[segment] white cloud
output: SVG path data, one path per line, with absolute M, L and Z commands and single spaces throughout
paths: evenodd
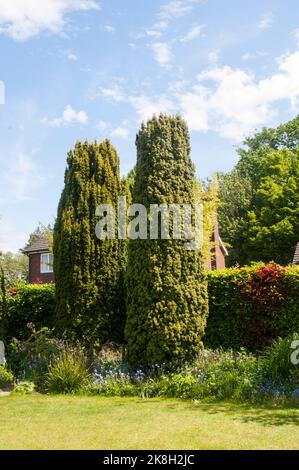
M 211 68 L 200 73 L 197 77 L 198 82 L 190 92 L 180 94 L 180 106 L 191 128 L 199 131 L 214 130 L 224 137 L 234 140 L 239 141 L 258 126 L 264 125 L 276 115 L 275 103 L 282 100 L 289 100 L 294 111 L 299 97 L 299 50 L 281 58 L 278 64 L 279 68 L 278 72 L 262 80 L 257 80 L 254 75 L 241 69 L 234 69 L 229 66 Z
M 160 31 L 153 29 L 146 29 L 145 31 L 146 35 L 150 37 L 157 38 L 161 37 L 162 34 L 161 31 Z
M 277 69 L 274 73 L 267 73 L 262 79 L 258 78 L 246 69 L 232 67 L 228 65 L 220 66 L 213 61 L 218 58 L 216 52 L 210 57 L 211 65 L 196 76 L 196 82 L 190 76 L 188 81 L 179 79 L 170 82 L 166 93 L 159 96 L 149 95 L 143 92 L 139 94 L 130 94 L 118 85 L 102 88 L 99 94 L 111 100 L 129 104 L 136 112 L 137 121 L 145 121 L 154 114 L 158 115 L 160 112 L 171 113 L 181 112 L 188 122 L 191 130 L 196 131 L 213 131 L 225 138 L 238 142 L 258 127 L 266 125 L 271 125 L 279 110 L 278 104 L 282 101 L 288 101 L 293 112 L 297 113 L 297 102 L 299 98 L 299 49 L 276 59 Z M 264 55 L 261 51 L 257 54 Z
M 1 220 L 0 227 L 0 247 L 1 251 L 5 252 L 9 252 L 16 253 L 25 246 L 26 242 L 28 239 L 28 234 L 24 230 L 24 225 L 22 228 L 22 224 L 13 222 L 9 215 L 1 217 L 0 222 Z
M 77 61 L 78 59 L 77 55 L 73 53 L 68 53 L 67 55 L 67 59 L 71 61 Z
M 299 48 L 299 28 L 295 30 L 292 32 L 292 34 L 295 39 L 297 45 Z
M 102 131 L 106 130 L 109 126 L 110 124 L 107 122 L 103 120 L 101 120 L 97 123 L 96 128 L 97 130 Z
M 15 162 L 6 170 L 5 179 L 11 194 L 10 202 L 13 200 L 18 202 L 19 201 L 33 200 L 32 193 L 33 190 L 41 186 L 45 180 L 43 176 L 34 162 L 31 156 L 30 156 L 21 152 L 16 155 Z
M 0 32 L 9 36 L 17 41 L 24 41 L 45 31 L 55 34 L 59 34 L 62 32 L 66 22 L 66 15 L 72 11 L 87 10 L 100 10 L 99 4 L 93 0 L 44 0 L 40 1 L 34 0 L 0 0 Z
M 58 117 L 51 120 L 50 121 L 46 118 L 43 119 L 44 124 L 49 122 L 52 126 L 56 127 L 65 126 L 78 123 L 81 124 L 86 124 L 88 120 L 88 117 L 85 111 L 81 111 L 83 110 L 77 112 L 73 109 L 71 105 L 67 105 L 63 112 L 61 117 Z
M 158 21 L 153 25 L 153 29 L 166 30 L 168 27 L 168 21 L 164 20 L 160 20 Z
M 90 97 L 93 99 L 97 98 L 99 96 L 103 96 L 104 98 L 108 98 L 118 103 L 123 102 L 121 101 L 126 101 L 125 95 L 123 91 L 120 87 L 119 85 L 113 85 L 107 87 L 101 86 L 98 88 L 96 88 L 95 92 L 92 92 Z
M 146 121 L 150 118 L 155 114 L 158 115 L 162 112 L 167 113 L 171 113 L 175 108 L 173 102 L 164 95 L 158 98 L 152 98 L 142 95 L 136 96 L 130 96 L 128 100 L 137 113 L 138 119 L 142 121 Z
M 177 18 L 185 15 L 191 11 L 192 10 L 192 6 L 188 0 L 171 0 L 171 1 L 161 6 L 159 16 L 163 19 L 167 19 Z
M 159 11 L 158 15 L 158 19 L 152 27 L 151 30 L 159 30 L 163 31 L 167 29 L 169 25 L 170 21 L 184 16 L 191 12 L 194 8 L 194 4 L 201 2 L 203 0 L 171 0 L 166 3 L 161 5 Z
M 165 67 L 169 66 L 169 65 L 173 58 L 173 55 L 171 51 L 171 45 L 165 42 L 157 42 L 150 45 L 151 49 L 153 50 L 155 59 L 161 66 Z
M 242 55 L 241 59 L 244 61 L 252 60 L 256 59 L 260 57 L 264 57 L 268 55 L 266 52 L 260 51 L 258 51 L 254 53 L 246 53 Z
M 111 134 L 112 137 L 127 138 L 129 135 L 129 130 L 127 128 L 123 127 L 118 127 L 112 131 Z
M 259 29 L 264 30 L 271 28 L 273 24 L 273 14 L 271 13 L 265 13 L 261 18 L 258 23 L 257 26 Z
M 183 37 L 179 40 L 183 43 L 185 43 L 189 42 L 198 37 L 201 35 L 203 30 L 206 26 L 205 24 L 204 24 L 193 27 L 184 37 Z
M 116 28 L 110 25 L 105 25 L 104 28 L 105 31 L 109 33 L 114 33 L 116 29 L 114 29 Z
M 210 129 L 209 122 L 209 113 L 207 108 L 206 97 L 204 93 L 201 93 L 200 87 L 196 87 L 192 92 L 183 93 L 180 98 L 180 102 L 179 105 L 188 124 L 191 130 L 198 131 L 206 131 Z
M 173 93 L 181 92 L 186 86 L 188 83 L 188 81 L 183 79 L 179 80 L 176 80 L 168 84 L 168 91 L 172 92 Z
M 121 90 L 118 85 L 114 85 L 116 86 L 108 87 L 100 87 L 99 91 L 100 95 L 105 97 L 107 98 L 111 98 L 115 101 L 117 102 L 124 101 L 124 96 Z
M 217 63 L 219 59 L 219 51 L 217 50 L 213 51 L 211 51 L 208 55 L 208 61 L 211 63 Z
M 174 103 L 170 99 L 163 95 L 157 98 L 153 97 L 149 97 L 143 94 L 139 95 L 133 95 L 127 94 L 117 85 L 110 88 L 100 87 L 100 95 L 105 97 L 118 103 L 122 102 L 130 104 L 135 110 L 138 117 L 138 123 L 140 120 L 145 121 L 150 118 L 154 114 L 158 115 L 162 112 L 169 113 L 175 110 Z

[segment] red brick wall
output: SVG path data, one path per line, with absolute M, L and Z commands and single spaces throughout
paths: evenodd
M 41 255 L 38 253 L 34 254 L 30 254 L 29 257 L 29 283 L 34 284 L 42 284 L 54 282 L 54 273 L 41 273 L 40 270 L 40 263 L 41 263 L 40 259 Z
M 225 257 L 221 248 L 219 244 L 216 244 L 215 249 L 215 259 L 216 269 L 224 269 L 225 267 Z
M 218 222 L 216 218 L 212 237 L 211 242 L 212 240 L 213 245 L 211 249 L 211 254 L 206 261 L 206 269 L 209 270 L 213 270 L 224 269 L 226 265 L 225 256 L 221 247 L 220 239 Z

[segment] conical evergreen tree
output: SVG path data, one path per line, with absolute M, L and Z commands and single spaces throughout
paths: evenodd
M 164 240 L 138 239 L 129 241 L 128 267 L 126 276 L 127 298 L 127 318 L 125 331 L 127 358 L 132 367 L 141 366 L 146 367 L 156 363 L 179 363 L 192 360 L 201 346 L 201 338 L 203 334 L 207 315 L 207 290 L 203 272 L 202 256 L 199 250 L 186 250 L 184 240 Z M 179 116 L 173 117 L 162 115 L 147 122 L 147 126 L 143 125 L 137 137 L 137 157 L 136 176 L 133 191 L 133 202 L 143 204 L 149 212 L 150 204 L 194 204 L 194 167 L 190 158 L 189 132 L 186 124 Z
M 74 338 L 81 338 L 93 345 L 100 344 L 107 340 L 118 341 L 122 340 L 125 317 L 123 276 L 126 260 L 125 241 L 113 240 L 100 240 L 96 237 L 95 230 L 97 222 L 96 207 L 102 203 L 111 203 L 116 209 L 118 197 L 122 191 L 119 170 L 119 159 L 116 151 L 107 139 L 102 143 L 93 144 L 77 142 L 75 149 L 68 154 L 64 188 L 58 208 L 58 214 L 54 230 L 54 240 L 53 245 L 56 288 L 56 314 L 58 331 Z

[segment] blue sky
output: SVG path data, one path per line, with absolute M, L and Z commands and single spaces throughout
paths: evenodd
M 136 158 L 135 137 L 141 122 L 156 112 L 182 113 L 188 121 L 191 133 L 192 155 L 199 176 L 208 177 L 215 171 L 228 171 L 237 160 L 235 148 L 244 136 L 265 125 L 272 126 L 296 116 L 299 92 L 299 0 L 254 0 L 243 2 L 235 0 L 41 0 L 0 0 L 0 104 L 0 212 L 0 250 L 18 251 L 39 222 L 53 222 L 62 188 L 67 152 L 78 139 L 101 140 L 108 136 L 119 151 L 122 175 L 133 167 Z

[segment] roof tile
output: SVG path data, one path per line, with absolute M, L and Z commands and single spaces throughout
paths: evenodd
M 22 251 L 25 253 L 41 252 L 48 251 L 49 249 L 49 241 L 44 238 L 40 238 L 31 243 L 29 246 L 25 247 Z

